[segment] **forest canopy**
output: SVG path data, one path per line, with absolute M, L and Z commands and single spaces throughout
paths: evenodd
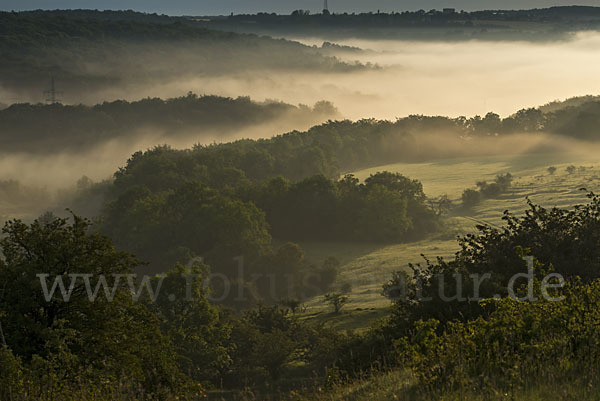
M 46 153 L 50 151 L 84 151 L 112 140 L 120 140 L 126 143 L 141 138 L 157 136 L 164 142 L 194 141 L 199 142 L 237 137 L 239 132 L 260 134 L 268 126 L 312 125 L 323 120 L 335 118 L 340 114 L 330 102 L 320 101 L 312 107 L 303 105 L 295 106 L 276 101 L 256 102 L 247 97 L 230 98 L 204 95 L 200 96 L 190 93 L 186 96 L 163 100 L 159 98 L 148 98 L 131 102 L 120 100 L 98 104 L 94 106 L 51 104 L 14 104 L 0 111 L 0 138 L 2 142 L 2 152 Z
M 3 88 L 17 92 L 39 93 L 41 88 L 47 87 L 51 75 L 62 82 L 64 90 L 74 93 L 133 85 L 141 85 L 153 83 L 158 79 L 189 77 L 195 74 L 213 76 L 229 72 L 245 72 L 255 70 L 274 70 L 338 72 L 351 71 L 364 67 L 344 63 L 332 57 L 323 55 L 316 49 L 294 42 L 247 34 L 238 34 L 212 30 L 187 24 L 176 18 L 158 22 L 153 18 L 128 19 L 114 18 L 102 20 L 93 17 L 99 12 L 90 11 L 72 18 L 50 12 L 18 13 L 0 12 L 0 72 Z

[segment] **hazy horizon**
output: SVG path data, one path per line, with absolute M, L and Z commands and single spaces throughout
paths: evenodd
M 224 15 L 232 13 L 243 13 L 272 12 L 286 14 L 297 9 L 306 9 L 317 13 L 323 9 L 323 0 L 304 0 L 300 1 L 284 0 L 259 0 L 255 1 L 229 0 L 204 0 L 200 1 L 186 0 L 169 1 L 151 0 L 146 1 L 136 0 L 61 0 L 55 1 L 33 0 L 5 0 L 0 5 L 0 11 L 20 11 L 40 9 L 48 10 L 63 9 L 132 10 L 151 13 L 158 13 L 170 15 Z M 576 5 L 585 6 L 599 6 L 598 2 L 587 0 L 574 1 L 530 0 L 525 1 L 509 0 L 504 1 L 492 0 L 459 0 L 455 1 L 435 0 L 426 0 L 422 1 L 414 0 L 401 1 L 393 0 L 375 0 L 371 1 L 357 0 L 329 0 L 329 9 L 333 12 L 359 12 L 380 11 L 384 12 L 426 9 L 440 9 L 448 7 L 469 11 L 492 9 L 526 9 Z

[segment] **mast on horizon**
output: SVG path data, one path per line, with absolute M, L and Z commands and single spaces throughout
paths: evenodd
M 57 98 L 57 95 L 61 94 L 63 92 L 60 92 L 56 91 L 55 86 L 55 82 L 54 77 L 51 77 L 51 84 L 50 89 L 49 89 L 43 92 L 46 97 L 46 102 L 49 104 L 53 104 L 61 102 L 59 101 L 61 100 Z

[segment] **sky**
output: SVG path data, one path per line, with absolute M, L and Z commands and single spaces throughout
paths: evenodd
M 307 9 L 318 13 L 323 7 L 323 0 L 0 0 L 0 10 L 7 11 L 15 10 L 50 9 L 69 9 L 78 8 L 103 10 L 108 9 L 114 10 L 131 9 L 139 11 L 172 15 L 226 15 L 232 13 L 251 13 L 263 11 L 286 14 L 297 9 Z M 451 7 L 458 10 L 511 9 L 539 8 L 560 5 L 600 5 L 600 1 L 584 0 L 573 1 L 555 0 L 403 0 L 329 0 L 329 8 L 332 12 L 395 11 L 442 8 Z

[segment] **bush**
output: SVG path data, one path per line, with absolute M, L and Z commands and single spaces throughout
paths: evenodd
M 482 197 L 487 198 L 495 198 L 506 192 L 512 186 L 513 176 L 509 173 L 497 175 L 493 183 L 489 183 L 485 181 L 480 181 L 476 183 L 477 186 Z
M 112 290 L 112 300 L 102 296 L 99 276 L 112 277 L 130 274 L 138 263 L 134 257 L 116 250 L 109 239 L 93 232 L 89 221 L 73 215 L 73 220 L 47 217 L 28 225 L 18 220 L 9 221 L 2 231 L 3 237 L 0 241 L 0 283 L 5 283 L 0 299 L 3 335 L 10 349 L 3 348 L 0 354 L 1 394 L 8 392 L 35 394 L 48 394 L 48 399 L 62 398 L 73 399 L 70 395 L 79 393 L 82 388 L 112 390 L 122 385 L 132 389 L 131 398 L 138 398 L 140 389 L 157 397 L 178 392 L 187 380 L 178 368 L 170 339 L 161 332 L 157 317 L 141 302 L 135 302 L 131 295 L 131 289 L 122 281 L 105 285 Z M 57 290 L 51 295 L 44 294 L 42 280 L 51 281 L 60 279 L 73 286 L 69 300 Z M 83 279 L 68 278 L 73 274 L 90 276 L 90 288 L 97 288 L 100 295 L 92 302 Z M 29 384 L 33 390 L 22 388 L 21 375 L 30 376 Z M 38 278 L 39 273 L 48 274 L 48 278 Z
M 493 302 L 495 310 L 488 316 L 464 322 L 453 322 L 443 327 L 438 320 L 417 321 L 414 325 L 413 335 L 396 341 L 399 358 L 410 365 L 421 386 L 434 391 L 465 389 L 476 389 L 480 391 L 509 391 L 514 388 L 531 387 L 542 384 L 578 381 L 582 383 L 596 383 L 600 374 L 600 327 L 597 323 L 600 318 L 600 280 L 587 284 L 574 284 L 565 289 L 565 302 L 540 301 L 536 302 L 518 302 L 508 298 Z
M 24 387 L 22 366 L 20 361 L 7 346 L 0 345 L 0 401 L 9 400 L 14 399 L 16 395 L 22 393 Z
M 334 313 L 338 314 L 346 303 L 348 302 L 349 298 L 345 296 L 340 293 L 329 293 L 324 295 L 324 298 L 326 302 L 330 304 L 333 308 L 334 309 Z
M 481 193 L 480 192 L 473 189 L 467 189 L 463 191 L 462 198 L 461 196 L 463 206 L 469 208 L 474 206 L 480 203 L 482 199 Z

